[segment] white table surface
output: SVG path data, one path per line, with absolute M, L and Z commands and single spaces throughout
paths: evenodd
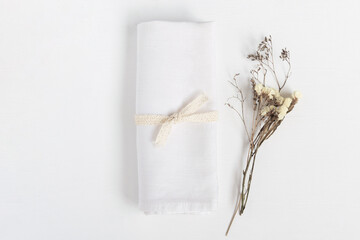
M 288 85 L 288 90 L 302 90 L 304 98 L 258 155 L 252 189 L 245 214 L 235 220 L 229 239 L 315 239 L 360 239 L 359 226 L 360 205 L 359 102 L 360 81 L 359 76 L 360 34 L 358 25 L 360 1 L 311 0 L 297 1 L 263 0 L 259 1 L 137 0 L 60 0 L 56 1 L 40 0 L 0 0 L 0 240 L 115 239 L 127 240 L 148 239 L 225 239 L 224 234 L 234 206 L 239 165 L 245 150 L 244 134 L 241 123 L 227 107 L 220 108 L 218 169 L 219 177 L 219 207 L 216 213 L 203 216 L 193 215 L 146 216 L 137 209 L 137 163 L 136 159 L 134 113 L 136 61 L 136 23 L 150 20 L 217 21 L 217 73 L 220 101 L 224 102 L 233 92 L 227 81 L 233 74 L 240 72 L 244 82 L 248 74 L 248 62 L 244 56 L 252 51 L 263 36 L 272 34 L 277 52 L 284 46 L 291 50 L 293 73 Z

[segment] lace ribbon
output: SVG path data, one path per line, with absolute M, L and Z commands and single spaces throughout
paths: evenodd
M 187 105 L 178 111 L 168 116 L 166 115 L 135 115 L 135 121 L 136 125 L 156 125 L 161 124 L 161 127 L 157 135 L 155 142 L 156 145 L 163 145 L 165 142 L 171 131 L 172 126 L 178 123 L 183 122 L 212 122 L 217 121 L 218 117 L 218 112 L 214 111 L 201 113 L 196 113 L 197 110 L 208 101 L 207 95 L 201 94 L 192 101 Z

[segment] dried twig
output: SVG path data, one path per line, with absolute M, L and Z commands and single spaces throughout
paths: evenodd
M 242 178 L 239 197 L 237 200 L 234 212 L 226 232 L 228 234 L 236 214 L 242 215 L 246 207 L 248 201 L 256 158 L 259 149 L 262 145 L 276 130 L 283 121 L 285 115 L 291 111 L 302 95 L 298 92 L 294 92 L 291 98 L 285 98 L 280 94 L 291 74 L 290 52 L 286 48 L 282 49 L 280 59 L 288 63 L 288 69 L 281 84 L 275 69 L 272 38 L 270 36 L 265 38 L 259 45 L 256 53 L 248 55 L 249 59 L 257 63 L 254 69 L 250 71 L 252 77 L 250 79 L 253 96 L 253 112 L 251 132 L 249 132 L 247 126 L 244 115 L 244 104 L 245 100 L 243 92 L 239 86 L 237 80 L 239 74 L 236 74 L 230 83 L 235 89 L 237 93 L 235 96 L 229 98 L 226 105 L 237 113 L 243 123 L 247 137 L 249 141 L 249 145 L 246 163 L 242 173 Z M 273 88 L 266 86 L 267 71 L 272 73 L 273 78 L 278 88 L 277 90 Z M 233 99 L 237 100 L 240 104 L 241 110 L 238 110 L 234 105 L 229 103 Z M 259 76 L 263 77 L 260 80 Z

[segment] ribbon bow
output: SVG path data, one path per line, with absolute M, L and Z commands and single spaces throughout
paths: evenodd
M 156 145 L 163 145 L 166 141 L 167 138 L 171 131 L 172 125 L 182 122 L 210 122 L 217 121 L 218 117 L 218 112 L 214 111 L 201 113 L 195 113 L 200 107 L 208 101 L 207 95 L 201 94 L 197 97 L 187 105 L 178 111 L 168 116 L 166 115 L 136 115 L 135 118 L 136 125 L 154 125 L 161 124 L 161 127 L 157 135 L 155 142 Z

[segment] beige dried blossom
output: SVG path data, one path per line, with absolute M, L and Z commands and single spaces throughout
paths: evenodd
M 261 115 L 264 116 L 271 110 L 270 107 L 271 106 L 268 106 L 264 107 L 261 111 Z
M 254 89 L 259 96 L 261 94 L 264 87 L 262 84 L 256 84 Z
M 292 100 L 291 98 L 285 98 L 285 99 L 282 105 L 286 107 L 287 108 L 289 108 L 290 104 L 291 104 Z
M 287 107 L 284 105 L 280 106 L 277 110 L 278 114 L 278 118 L 279 120 L 283 120 L 288 111 L 288 107 Z
M 294 91 L 292 95 L 292 98 L 295 99 L 301 99 L 302 97 L 302 93 L 298 91 Z
M 276 102 L 280 105 L 282 105 L 284 101 L 285 98 L 281 96 L 277 96 L 276 98 Z

